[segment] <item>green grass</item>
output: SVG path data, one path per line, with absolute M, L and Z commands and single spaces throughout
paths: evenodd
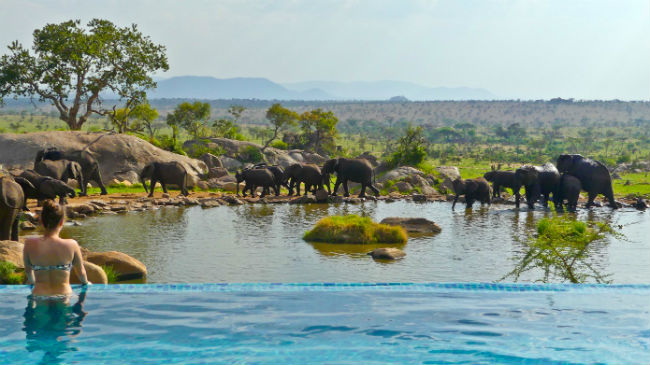
M 613 180 L 613 187 L 615 196 L 634 197 L 643 197 L 647 199 L 650 198 L 650 177 L 645 173 L 630 173 L 626 174 L 621 174 L 621 180 Z M 625 185 L 627 181 L 629 181 L 630 185 Z
M 13 285 L 18 285 L 23 283 L 25 278 L 24 277 L 24 273 L 19 273 L 15 272 L 16 266 L 12 263 L 4 261 L 0 261 L 0 284 Z
M 110 284 L 118 282 L 118 273 L 114 270 L 113 266 L 107 265 L 102 265 L 101 268 L 103 269 L 107 276 L 107 282 Z
M 117 193 L 118 194 L 123 194 L 142 193 L 146 191 L 144 189 L 141 183 L 137 183 L 130 186 L 122 185 L 124 184 L 105 186 L 109 194 Z M 191 191 L 224 192 L 222 189 L 212 188 L 205 190 L 200 189 L 197 187 L 188 189 Z M 92 187 L 87 189 L 89 195 L 93 194 L 97 194 L 101 193 L 101 189 L 97 187 Z M 163 192 L 162 188 L 158 183 L 154 191 L 157 192 Z M 180 192 L 180 189 L 173 188 L 167 187 L 169 192 L 175 191 Z
M 324 218 L 317 222 L 313 229 L 305 233 L 303 238 L 308 241 L 335 243 L 378 244 L 376 243 L 392 243 L 401 244 L 406 243 L 408 237 L 404 229 L 398 226 L 393 226 L 375 223 L 369 217 L 362 217 L 355 215 L 349 215 L 345 216 L 333 216 Z

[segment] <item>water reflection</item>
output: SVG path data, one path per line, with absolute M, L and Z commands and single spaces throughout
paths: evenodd
M 82 331 L 82 323 L 87 313 L 82 309 L 86 296 L 85 287 L 79 295 L 76 304 L 70 305 L 68 298 L 35 298 L 30 295 L 24 314 L 23 330 L 26 335 L 26 351 L 31 352 L 44 351 L 40 364 L 59 364 L 64 360 L 60 358 L 65 353 L 79 350 L 73 344 L 73 338 L 79 336 Z
M 343 255 L 351 257 L 366 257 L 369 252 L 381 247 L 393 247 L 403 250 L 406 244 L 396 244 L 392 245 L 382 244 L 350 244 L 334 243 L 312 242 L 307 242 L 324 257 L 337 257 Z

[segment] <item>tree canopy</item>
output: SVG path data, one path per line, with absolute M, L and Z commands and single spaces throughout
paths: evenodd
M 305 112 L 300 116 L 300 126 L 303 132 L 304 144 L 306 148 L 311 149 L 319 153 L 332 153 L 335 149 L 335 138 L 338 132 L 336 126 L 339 120 L 332 111 L 324 111 L 319 108 L 314 110 Z
M 167 115 L 167 124 L 172 127 L 175 139 L 179 127 L 186 129 L 190 135 L 197 139 L 201 136 L 206 128 L 207 130 L 206 123 L 211 113 L 210 103 L 197 102 L 191 103 L 185 102 L 178 105 L 172 112 Z
M 262 149 L 263 152 L 268 146 L 271 142 L 277 138 L 279 132 L 291 126 L 296 125 L 297 120 L 299 119 L 299 115 L 295 112 L 283 107 L 280 103 L 275 103 L 267 110 L 266 117 L 272 125 L 273 130 L 273 134 L 271 138 L 266 142 Z
M 122 101 L 135 100 L 137 105 L 146 99 L 146 90 L 157 86 L 149 74 L 161 70 L 165 71 L 169 68 L 164 46 L 156 44 L 138 30 L 135 24 L 128 27 L 118 27 L 108 20 L 93 19 L 84 28 L 78 19 L 55 24 L 47 24 L 41 29 L 36 29 L 33 34 L 33 44 L 31 52 L 16 40 L 8 48 L 10 53 L 0 57 L 0 101 L 7 96 L 36 98 L 41 101 L 49 102 L 56 107 L 60 118 L 73 130 L 79 130 L 92 114 L 109 115 L 114 108 L 102 104 L 101 92 L 112 92 Z

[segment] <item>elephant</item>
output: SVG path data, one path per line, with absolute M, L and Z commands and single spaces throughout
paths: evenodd
M 18 216 L 24 207 L 25 201 L 24 193 L 21 185 L 14 180 L 15 179 L 8 175 L 6 176 L 0 177 L 0 240 L 9 240 L 18 241 L 19 227 L 19 221 Z
M 586 207 L 588 208 L 594 205 L 594 200 L 598 194 L 602 194 L 607 198 L 609 207 L 616 209 L 619 207 L 614 198 L 613 192 L 612 181 L 609 171 L 605 165 L 600 162 L 582 156 L 578 154 L 563 154 L 558 157 L 556 165 L 559 171 L 573 176 L 579 179 L 583 190 L 588 193 L 588 200 Z
M 245 182 L 245 186 L 243 190 L 243 196 L 246 197 L 246 191 L 250 190 L 252 195 L 254 195 L 256 188 L 260 186 L 263 188 L 261 198 L 270 193 L 270 187 L 274 189 L 276 196 L 279 195 L 279 188 L 276 182 L 276 178 L 270 169 L 264 168 L 252 169 L 246 169 L 236 172 L 235 176 L 237 184 L 236 193 L 239 197 L 239 184 L 243 181 Z
M 571 175 L 565 173 L 561 175 L 557 190 L 554 194 L 553 198 L 556 210 L 563 210 L 564 199 L 567 199 L 567 210 L 570 212 L 575 212 L 576 210 L 579 196 L 582 186 L 579 179 Z
M 521 182 L 518 180 L 514 171 L 508 171 L 492 170 L 492 171 L 485 173 L 484 177 L 487 181 L 492 182 L 493 198 L 499 197 L 500 193 L 501 187 L 506 187 L 511 188 L 518 202 L 520 199 L 520 194 Z
M 329 174 L 336 173 L 337 176 L 332 195 L 336 196 L 339 185 L 342 184 L 345 192 L 344 196 L 348 198 L 349 192 L 347 182 L 350 181 L 358 183 L 362 185 L 359 197 L 364 197 L 365 193 L 366 187 L 370 188 L 376 196 L 379 196 L 379 190 L 372 185 L 374 175 L 372 166 L 368 160 L 360 158 L 356 159 L 338 158 L 326 161 L 323 167 L 323 173 L 329 181 Z
M 288 184 L 289 196 L 293 195 L 293 188 L 295 183 L 298 197 L 300 194 L 300 184 L 305 183 L 305 196 L 311 190 L 319 190 L 323 189 L 324 179 L 319 166 L 312 164 L 303 164 L 297 163 L 291 165 L 284 170 L 283 180 L 284 184 Z
M 160 182 L 164 192 L 167 193 L 167 184 L 177 185 L 180 189 L 182 195 L 186 196 L 190 195 L 187 188 L 188 182 L 188 174 L 186 168 L 179 162 L 173 161 L 171 162 L 153 162 L 146 165 L 140 173 L 140 179 L 145 191 L 149 193 L 148 197 L 152 197 L 154 192 L 156 183 Z M 145 180 L 150 178 L 150 185 L 148 192 Z
M 59 198 L 59 204 L 67 204 L 66 198 L 70 197 L 74 198 L 76 196 L 75 191 L 65 183 L 59 180 L 46 176 L 41 175 L 32 170 L 27 170 L 23 172 L 18 176 L 31 184 L 29 185 L 25 184 L 17 180 L 18 183 L 23 187 L 25 204 L 25 207 L 27 198 L 36 199 L 40 201 L 46 199 L 56 199 L 57 195 Z
M 533 209 L 535 203 L 539 200 L 540 196 L 544 196 L 542 203 L 545 208 L 548 207 L 548 202 L 550 194 L 554 194 L 559 184 L 560 174 L 556 167 L 551 163 L 547 163 L 541 166 L 524 165 L 515 171 L 516 176 L 525 189 L 526 198 L 529 209 Z M 519 200 L 516 200 L 516 206 L 519 207 Z
M 455 194 L 454 200 L 451 208 L 454 209 L 460 195 L 465 195 L 466 205 L 467 209 L 471 208 L 474 202 L 478 200 L 483 204 L 487 203 L 489 206 L 491 203 L 491 198 L 492 192 L 489 183 L 485 178 L 480 177 L 473 179 L 467 179 L 457 178 L 452 183 Z
M 277 197 L 280 193 L 281 186 L 283 186 L 284 180 L 283 182 L 284 170 L 280 166 L 276 165 L 268 165 L 263 163 L 252 166 L 255 169 L 266 169 L 270 171 L 273 175 L 274 179 L 274 184 Z M 254 193 L 255 189 L 251 190 L 251 195 L 255 194 Z
M 66 183 L 68 179 L 76 179 L 80 184 L 83 179 L 82 168 L 78 162 L 66 160 L 43 160 L 37 164 L 33 169 L 42 176 L 48 176 Z
M 87 195 L 87 181 L 95 181 L 101 189 L 101 195 L 107 195 L 107 190 L 103 184 L 100 172 L 99 164 L 92 152 L 86 150 L 72 151 L 62 151 L 52 148 L 38 151 L 34 163 L 34 169 L 36 165 L 43 160 L 64 160 L 75 161 L 81 166 L 82 172 L 82 181 L 79 181 L 79 186 L 81 191 L 79 195 L 83 196 Z

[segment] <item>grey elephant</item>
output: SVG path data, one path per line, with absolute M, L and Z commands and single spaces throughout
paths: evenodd
M 465 195 L 466 207 L 467 209 L 471 208 L 474 202 L 478 201 L 482 204 L 491 204 L 491 198 L 492 192 L 488 181 L 482 177 L 472 179 L 467 179 L 457 178 L 452 183 L 455 194 L 452 206 L 452 209 L 454 209 L 460 195 Z
M 579 196 L 582 186 L 579 179 L 566 173 L 561 175 L 557 190 L 553 195 L 553 198 L 556 210 L 563 211 L 564 200 L 567 199 L 567 210 L 570 212 L 576 212 Z
M 483 177 L 488 181 L 492 183 L 493 198 L 500 196 L 500 192 L 502 187 L 507 187 L 511 189 L 516 198 L 516 202 L 520 200 L 520 196 L 521 182 L 518 180 L 514 171 L 505 171 L 497 170 L 493 169 L 492 171 L 485 173 Z
M 19 227 L 19 221 L 18 216 L 24 207 L 25 201 L 23 189 L 11 176 L 7 175 L 7 176 L 0 177 L 0 240 L 9 240 L 18 241 Z
M 310 191 L 322 190 L 324 185 L 324 179 L 319 166 L 312 164 L 303 164 L 297 163 L 291 165 L 284 170 L 283 183 L 287 185 L 289 189 L 289 195 L 293 195 L 293 187 L 296 187 L 298 197 L 300 194 L 300 184 L 305 183 L 305 196 Z
M 584 157 L 578 154 L 565 154 L 559 156 L 557 160 L 557 168 L 560 172 L 569 174 L 579 179 L 581 184 L 581 188 L 588 193 L 588 200 L 586 207 L 588 208 L 594 204 L 594 200 L 598 194 L 602 194 L 607 198 L 609 206 L 615 209 L 619 207 L 614 198 L 611 176 L 606 166 L 600 162 Z
M 149 197 L 152 197 L 154 192 L 156 183 L 160 182 L 164 192 L 167 193 L 167 184 L 177 185 L 180 189 L 182 195 L 186 196 L 190 195 L 187 188 L 188 184 L 188 174 L 186 169 L 181 163 L 174 161 L 170 162 L 153 162 L 146 165 L 140 173 L 140 180 Z M 147 190 L 146 179 L 150 179 L 150 185 L 149 190 Z
M 560 174 L 556 167 L 551 163 L 547 163 L 541 166 L 524 165 L 515 171 L 517 178 L 525 188 L 526 199 L 529 209 L 533 209 L 536 202 L 543 196 L 542 203 L 544 207 L 548 207 L 548 203 L 551 194 L 554 194 L 558 186 L 560 178 Z M 519 201 L 516 201 L 516 206 L 519 207 Z
M 276 196 L 279 196 L 281 187 L 284 185 L 284 169 L 277 165 L 268 165 L 265 163 L 261 163 L 253 166 L 253 169 L 266 169 L 270 171 L 273 175 L 274 179 L 274 184 L 275 188 Z M 254 193 L 254 188 L 252 192 L 251 190 L 251 195 L 255 194 Z
M 34 163 L 34 169 L 38 163 L 44 160 L 66 160 L 78 162 L 82 169 L 82 181 L 79 182 L 81 193 L 78 195 L 83 196 L 87 195 L 87 183 L 90 181 L 95 181 L 101 189 L 101 195 L 106 195 L 107 191 L 102 181 L 98 160 L 93 153 L 87 150 L 71 151 L 62 151 L 52 148 L 38 151 Z
M 36 199 L 40 201 L 46 199 L 55 199 L 58 195 L 60 204 L 67 204 L 67 197 L 75 198 L 76 194 L 74 190 L 62 181 L 46 176 L 41 175 L 32 170 L 26 170 L 20 174 L 20 177 L 29 182 L 31 186 L 24 184 L 20 181 L 16 181 L 23 187 L 25 203 L 25 207 L 27 198 Z
M 243 196 L 246 196 L 246 191 L 250 189 L 251 195 L 254 195 L 256 188 L 261 186 L 263 189 L 261 196 L 262 197 L 270 193 L 270 187 L 274 189 L 276 196 L 279 195 L 279 188 L 276 183 L 276 179 L 273 173 L 269 169 L 263 168 L 246 169 L 236 172 L 235 176 L 237 184 L 236 190 L 236 194 L 239 195 L 239 183 L 245 182 L 245 186 L 243 190 Z
M 339 186 L 343 183 L 344 192 L 344 196 L 349 197 L 348 181 L 359 183 L 362 185 L 359 197 L 364 197 L 366 188 L 370 188 L 376 196 L 379 196 L 379 190 L 373 186 L 373 179 L 374 175 L 372 165 L 365 159 L 360 158 L 356 159 L 339 158 L 326 161 L 323 167 L 323 174 L 328 174 L 327 178 L 329 181 L 329 174 L 336 173 L 336 181 L 331 195 L 336 195 Z
M 43 176 L 48 176 L 61 181 L 66 182 L 70 179 L 74 179 L 81 184 L 83 180 L 82 168 L 81 168 L 80 164 L 74 161 L 64 160 L 44 160 L 35 165 L 34 171 Z

